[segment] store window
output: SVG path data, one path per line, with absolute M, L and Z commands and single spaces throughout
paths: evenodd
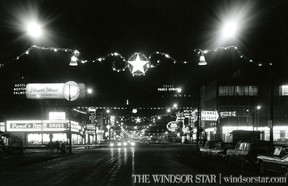
M 27 135 L 27 139 L 29 144 L 42 144 L 42 134 L 40 133 L 32 133 Z M 44 133 L 43 136 L 43 143 L 46 144 L 50 141 L 49 138 L 49 134 Z
M 5 122 L 0 122 L 0 131 L 5 132 Z
M 279 92 L 280 96 L 288 96 L 288 85 L 281 85 L 279 88 Z

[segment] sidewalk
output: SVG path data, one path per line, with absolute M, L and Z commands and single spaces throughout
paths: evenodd
M 99 144 L 93 145 L 74 145 L 72 148 L 72 154 L 67 153 L 69 150 L 66 146 L 66 153 L 62 154 L 61 152 L 56 150 L 57 149 L 51 149 L 43 147 L 39 147 L 33 148 L 28 147 L 24 149 L 24 153 L 21 155 L 8 155 L 1 158 L 0 159 L 0 170 L 11 169 L 23 166 L 50 160 L 54 159 L 61 158 L 73 155 L 75 152 L 75 150 L 77 154 L 77 150 L 91 149 L 108 146 L 109 145 Z

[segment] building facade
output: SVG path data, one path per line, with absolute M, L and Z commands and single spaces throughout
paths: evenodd
M 258 77 L 245 73 L 248 72 L 242 69 L 235 73 L 230 77 L 223 78 L 214 80 L 201 88 L 201 110 L 217 110 L 219 117 L 217 121 L 201 121 L 201 126 L 205 132 L 208 140 L 222 140 L 228 142 L 230 141 L 230 133 L 234 130 L 242 130 L 261 131 L 261 139 L 269 141 L 270 140 L 282 142 L 288 140 L 288 87 L 282 79 L 278 78 L 274 79 L 265 71 L 254 73 L 255 74 L 263 73 Z

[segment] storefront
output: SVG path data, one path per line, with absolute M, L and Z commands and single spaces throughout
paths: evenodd
M 24 146 L 31 146 L 44 145 L 50 142 L 57 142 L 55 141 L 64 142 L 68 142 L 68 135 L 70 131 L 69 124 L 68 120 L 63 121 L 43 120 L 20 120 L 16 121 L 6 121 L 6 131 L 21 138 L 23 140 Z M 83 128 L 77 122 L 71 121 L 72 144 L 83 144 Z
M 222 129 L 222 136 L 224 141 L 229 141 L 230 139 L 230 133 L 234 130 L 240 130 L 257 131 L 261 131 L 262 133 L 261 139 L 264 140 L 269 141 L 270 139 L 270 128 L 268 127 L 254 127 L 254 130 L 252 126 L 223 126 Z M 277 142 L 286 141 L 288 138 L 288 126 L 274 126 L 273 129 L 273 133 L 274 143 L 275 141 Z

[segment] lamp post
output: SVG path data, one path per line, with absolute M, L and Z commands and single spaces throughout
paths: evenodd
M 261 107 L 259 104 L 256 108 L 257 122 L 257 128 L 256 128 L 258 132 L 259 123 L 259 121 L 260 115 L 259 117 L 259 112 L 261 108 Z
M 68 87 L 64 87 L 64 91 L 67 90 L 66 88 L 68 88 L 68 98 L 69 103 L 68 107 L 69 113 L 69 122 L 68 120 L 69 127 L 68 131 L 69 149 L 69 153 L 72 154 L 72 121 L 71 123 L 72 110 L 71 101 L 73 101 L 77 99 L 80 94 L 81 90 L 82 90 L 76 82 L 70 81 L 71 82 L 67 82 L 66 85 Z M 92 89 L 88 89 L 88 94 L 90 91 L 90 95 L 92 93 Z M 74 87 L 71 92 L 71 86 Z M 66 98 L 67 100 L 67 97 Z
M 251 117 L 252 115 L 252 124 L 253 130 L 254 132 L 256 126 L 256 130 L 258 130 L 259 124 L 259 113 L 262 107 L 259 105 L 258 105 L 252 110 L 251 115 L 252 113 Z M 246 111 L 249 113 L 249 110 Z M 256 123 L 256 119 L 257 117 L 257 121 Z
M 72 113 L 71 106 L 71 86 L 69 83 L 68 87 L 69 85 L 69 113 L 70 111 L 69 118 L 69 130 L 68 135 L 69 133 L 68 137 L 69 135 L 68 139 L 69 137 L 69 153 L 72 154 L 72 133 L 71 118 Z
M 274 94 L 273 89 L 274 85 L 273 74 L 273 67 L 271 62 L 270 64 L 270 111 L 269 115 L 268 126 L 270 129 L 270 142 L 273 142 L 274 141 L 273 130 L 274 123 L 273 119 L 274 113 Z

